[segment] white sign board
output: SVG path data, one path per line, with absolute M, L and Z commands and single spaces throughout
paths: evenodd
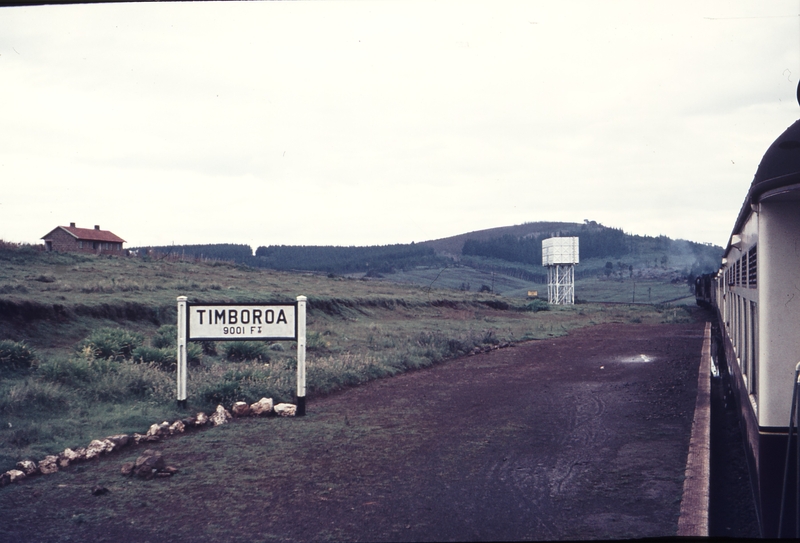
M 188 312 L 188 340 L 297 340 L 297 306 L 294 302 L 284 304 L 213 304 L 201 305 L 187 304 Z

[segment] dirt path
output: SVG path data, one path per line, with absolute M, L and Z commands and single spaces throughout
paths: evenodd
M 438 367 L 381 381 L 309 403 L 307 418 L 292 420 L 250 420 L 166 441 L 157 446 L 182 472 L 168 480 L 144 482 L 125 480 L 115 474 L 121 462 L 142 452 L 133 450 L 80 471 L 69 471 L 0 489 L 0 540 L 29 541 L 52 540 L 205 541 L 317 540 L 376 541 L 409 541 L 637 538 L 675 535 L 697 383 L 703 323 L 679 325 L 604 325 L 576 331 L 567 337 L 529 343 L 443 364 Z M 109 481 L 110 493 L 97 498 L 88 491 L 99 480 Z

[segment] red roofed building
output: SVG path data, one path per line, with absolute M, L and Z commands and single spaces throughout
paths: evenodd
M 121 245 L 126 241 L 111 232 L 100 229 L 99 225 L 95 225 L 93 229 L 75 227 L 75 223 L 70 223 L 70 227 L 59 226 L 41 238 L 45 243 L 45 249 L 49 251 L 70 252 L 80 252 L 96 254 L 106 254 L 121 255 L 126 254 Z

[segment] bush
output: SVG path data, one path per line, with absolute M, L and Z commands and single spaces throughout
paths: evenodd
M 142 335 L 119 328 L 101 328 L 93 332 L 90 336 L 79 343 L 76 350 L 80 353 L 89 354 L 94 358 L 114 360 L 131 359 L 133 350 L 143 345 L 144 339 Z
M 202 354 L 212 356 L 217 356 L 216 341 L 202 341 L 198 343 L 201 345 Z
M 309 332 L 306 337 L 306 350 L 309 352 L 324 352 L 329 350 L 330 343 L 325 341 L 322 336 L 319 332 Z
M 84 383 L 90 382 L 95 374 L 95 370 L 92 366 L 92 362 L 86 358 L 79 356 L 68 359 L 64 358 L 54 358 L 43 362 L 37 367 L 37 372 L 43 379 L 69 386 L 77 387 Z
M 198 364 L 202 357 L 205 352 L 203 345 L 193 342 L 187 343 L 187 364 Z
M 222 404 L 230 404 L 236 401 L 240 401 L 239 383 L 234 381 L 223 381 L 218 383 L 211 383 L 204 386 L 199 390 L 199 395 L 201 399 L 209 405 Z
M 549 304 L 545 300 L 539 299 L 534 299 L 533 301 L 526 305 L 526 310 L 531 312 L 548 311 L 550 308 Z
M 152 346 L 156 348 L 166 348 L 168 347 L 175 348 L 177 343 L 177 325 L 162 325 L 157 331 L 151 341 Z
M 0 340 L 0 371 L 7 370 L 11 370 L 26 369 L 31 367 L 35 360 L 35 353 L 23 342 L 15 342 L 11 340 Z
M 154 367 L 148 365 L 111 362 L 115 366 L 100 374 L 84 389 L 87 396 L 102 401 L 120 403 L 134 399 L 146 399 L 158 401 L 163 401 L 173 397 L 175 389 L 174 377 Z
M 163 348 L 140 346 L 133 350 L 132 355 L 133 361 L 139 363 L 151 363 L 163 369 L 174 369 L 177 363 L 177 353 L 175 348 Z
M 60 385 L 56 383 L 44 382 L 28 377 L 26 381 L 13 385 L 3 396 L 0 400 L 0 413 L 29 413 L 33 410 L 44 412 L 50 412 L 62 410 L 69 405 L 69 394 L 62 389 Z
M 266 344 L 262 342 L 255 342 L 246 341 L 242 342 L 232 342 L 224 343 L 222 349 L 225 356 L 229 361 L 247 361 L 249 360 L 263 362 L 267 362 L 270 360 Z
M 270 368 L 246 366 L 226 371 L 220 381 L 212 382 L 200 387 L 199 394 L 200 398 L 210 406 L 214 406 L 218 404 L 230 404 L 237 401 L 252 403 L 263 397 L 279 397 L 276 388 L 276 380 Z
M 176 369 L 177 363 L 177 350 L 175 346 L 159 348 L 153 347 L 142 346 L 134 349 L 132 356 L 132 360 L 137 363 L 151 363 L 162 369 L 171 371 Z M 198 364 L 203 354 L 201 345 L 193 343 L 187 343 L 187 364 Z

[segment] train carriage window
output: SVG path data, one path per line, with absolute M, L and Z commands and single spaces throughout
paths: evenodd
M 742 274 L 743 268 L 742 263 L 742 259 L 740 258 L 737 262 L 737 286 L 742 286 L 743 281 L 742 280 Z
M 742 372 L 745 376 L 749 375 L 749 364 L 750 360 L 749 353 L 749 336 L 750 322 L 749 313 L 747 310 L 748 301 L 741 297 L 741 317 L 740 330 L 741 348 L 740 353 Z
M 749 268 L 748 253 L 746 252 L 742 254 L 741 263 L 742 261 L 741 268 L 741 286 L 746 287 L 748 284 L 748 272 Z
M 736 298 L 736 348 L 737 358 L 741 368 L 743 363 L 744 353 L 742 348 L 743 338 L 743 321 L 744 315 L 742 309 L 742 298 L 737 295 Z
M 757 347 L 758 339 L 758 319 L 757 306 L 756 302 L 750 301 L 750 337 L 749 344 L 751 372 L 750 373 L 750 392 L 753 396 L 757 396 L 758 353 Z
M 737 262 L 737 286 L 742 286 L 743 283 L 742 278 L 742 272 L 743 268 L 742 263 L 742 259 L 740 258 Z
M 755 245 L 748 251 L 748 282 L 747 286 L 750 288 L 757 288 L 757 246 Z

